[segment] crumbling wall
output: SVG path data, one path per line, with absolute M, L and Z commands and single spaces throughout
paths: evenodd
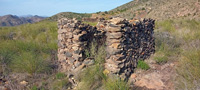
M 88 62 L 92 62 L 91 61 L 90 59 L 86 59 L 85 52 L 86 48 L 90 48 L 89 45 L 92 41 L 94 39 L 96 40 L 99 45 L 106 43 L 106 48 L 107 56 L 105 59 L 105 69 L 109 71 L 110 73 L 118 75 L 122 78 L 125 79 L 130 76 L 131 73 L 133 73 L 133 69 L 137 66 L 137 61 L 141 59 L 142 60 L 146 59 L 147 58 L 152 54 L 155 52 L 155 43 L 153 35 L 154 34 L 153 29 L 154 31 L 154 23 L 155 21 L 151 19 L 145 19 L 136 23 L 131 23 L 127 20 L 119 17 L 108 20 L 100 19 L 96 27 L 91 26 L 86 24 L 82 24 L 81 22 L 74 19 L 73 20 L 67 19 L 63 19 L 59 20 L 58 25 L 59 28 L 58 33 L 58 58 L 60 67 L 60 71 L 67 72 L 73 71 L 75 72 L 80 70 L 85 66 L 86 66 Z
M 132 72 L 133 74 L 133 70 L 137 65 L 137 61 L 140 60 L 144 60 L 149 57 L 149 56 L 155 52 L 155 43 L 153 35 L 154 25 L 154 20 L 150 19 L 145 19 L 142 21 L 138 22 L 134 24 L 133 23 L 129 23 L 127 20 L 120 18 L 114 18 L 110 20 L 109 20 L 106 27 L 105 26 L 106 32 L 106 37 L 107 35 L 106 42 L 106 46 L 107 56 L 105 66 L 105 68 L 109 71 L 114 74 L 120 75 L 121 78 L 125 79 L 131 75 Z
M 83 24 L 79 21 L 74 19 L 73 20 L 67 19 L 62 19 L 58 21 L 58 29 L 59 27 L 58 34 L 58 54 L 59 70 L 62 72 L 73 72 L 77 71 L 81 69 L 85 66 L 84 62 L 86 57 L 84 53 L 85 51 L 85 49 L 87 49 L 89 44 L 92 40 L 94 38 L 94 34 L 96 30 L 96 28 L 88 25 L 87 24 Z

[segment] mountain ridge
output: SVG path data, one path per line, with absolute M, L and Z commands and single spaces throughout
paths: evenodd
M 47 17 L 42 17 L 37 15 L 31 16 L 26 17 L 13 15 L 9 14 L 10 15 L 0 16 L 0 26 L 15 26 L 28 23 L 33 23 L 38 22 L 46 18 Z

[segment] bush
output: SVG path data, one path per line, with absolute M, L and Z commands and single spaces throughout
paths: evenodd
M 56 74 L 56 79 L 61 79 L 65 77 L 65 74 L 64 73 L 60 73 L 60 72 Z
M 146 70 L 150 69 L 149 65 L 143 61 L 141 60 L 139 60 L 138 63 L 137 68 L 142 68 L 140 69 Z
M 52 83 L 51 89 L 54 90 L 67 90 L 71 85 L 69 81 L 68 82 L 68 78 L 63 78 L 65 79 L 60 80 L 62 79 L 56 80 L 55 79 Z
M 35 52 L 23 52 L 19 55 L 14 56 L 14 60 L 12 62 L 11 67 L 13 71 L 22 72 L 27 72 L 32 75 L 35 73 L 48 72 L 50 69 L 49 64 L 46 62 L 45 61 L 40 55 L 41 54 L 36 55 L 36 54 L 33 53 Z
M 43 88 L 39 89 L 38 87 L 34 85 L 31 89 L 32 90 L 46 90 Z
M 153 58 L 155 59 L 157 64 L 162 64 L 167 62 L 168 58 L 165 56 L 160 56 Z
M 104 68 L 103 66 L 105 59 L 106 54 L 105 51 L 105 47 L 103 46 L 99 46 L 98 50 L 97 47 L 98 47 L 96 42 L 92 42 L 90 47 L 90 51 L 86 51 L 88 56 L 93 57 L 95 61 L 95 65 L 88 67 L 83 71 L 80 79 L 81 79 L 82 84 L 79 88 L 82 90 L 93 90 L 98 88 L 103 85 L 102 81 L 105 80 L 106 76 L 103 73 Z
M 110 79 L 107 79 L 105 83 L 105 87 L 106 89 L 104 90 L 129 90 L 129 87 L 125 81 L 118 79 L 114 79 L 108 78 Z
M 176 69 L 177 71 L 177 77 L 175 78 L 176 84 L 175 82 L 176 88 L 178 90 L 196 90 L 200 89 L 200 69 L 199 71 L 200 65 L 200 50 L 196 50 L 198 49 L 194 50 L 184 52 L 184 53 L 181 57 L 179 63 L 179 67 L 178 65 Z
M 174 36 L 167 32 L 156 32 L 155 35 L 155 44 L 156 52 L 154 56 L 155 56 L 154 61 L 155 59 L 157 63 L 160 64 L 165 63 L 169 60 L 170 60 L 171 57 L 178 57 L 179 54 L 180 56 L 181 50 L 182 52 L 181 45 L 183 45 L 183 43 L 182 39 L 181 39 L 176 36 Z
M 98 22 L 84 22 L 82 23 L 88 24 L 92 26 L 96 26 Z
M 11 57 L 15 54 L 14 50 L 13 52 L 11 48 L 7 49 L 9 48 L 0 48 L 0 63 L 1 69 L 0 67 L 1 70 L 0 71 L 4 72 L 2 73 L 7 73 L 7 72 L 9 68 L 9 66 L 10 64 L 13 59 L 13 57 Z
M 103 75 L 103 70 L 104 70 L 103 66 L 99 65 L 93 65 L 95 66 L 91 66 L 87 68 L 86 67 L 86 71 L 85 69 L 81 76 L 81 79 L 82 85 L 80 86 L 79 87 L 80 90 L 94 90 L 102 86 L 103 83 L 102 82 L 105 77 L 104 73 Z
M 31 74 L 36 73 L 44 72 L 48 72 L 50 68 L 49 63 L 53 56 L 52 53 L 57 51 L 57 29 L 56 22 L 51 22 L 43 21 L 38 23 L 30 24 L 26 24 L 18 26 L 12 27 L 4 27 L 0 28 L 0 58 L 1 62 L 0 63 L 2 67 L 0 68 L 4 70 L 3 72 L 10 72 L 10 70 L 12 70 L 18 72 L 27 72 Z M 23 65 L 25 66 L 20 66 Z
M 163 21 L 157 22 L 156 24 L 156 28 L 160 28 L 164 31 L 171 32 L 175 32 L 175 30 L 174 21 L 172 20 L 165 20 Z

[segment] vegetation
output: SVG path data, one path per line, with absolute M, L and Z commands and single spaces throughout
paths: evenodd
M 176 80 L 178 81 L 177 86 L 176 88 L 181 89 L 186 89 L 197 90 L 199 88 L 200 80 L 199 82 L 200 78 L 200 70 L 199 72 L 200 64 L 200 50 L 194 49 L 196 50 L 192 50 L 184 52 L 180 58 L 179 67 L 178 65 L 177 70 L 178 76 Z
M 0 52 L 1 68 L 2 70 L 20 72 L 26 72 L 31 74 L 38 73 L 45 73 L 50 72 L 52 68 L 50 67 L 51 65 L 50 63 L 52 59 L 53 59 L 57 58 L 55 57 L 52 58 L 52 56 L 57 49 L 57 32 L 57 27 L 55 22 L 42 22 L 38 23 L 32 24 L 27 24 L 19 26 L 13 27 L 4 27 L 0 28 Z
M 95 41 L 91 43 L 91 47 L 90 50 L 85 51 L 88 53 L 87 56 L 92 57 L 93 57 L 95 61 L 95 65 L 88 67 L 85 69 L 81 76 L 80 81 L 81 82 L 79 88 L 81 90 L 95 90 L 99 88 L 102 88 L 106 90 L 128 90 L 129 88 L 126 82 L 116 77 L 117 78 L 114 78 L 107 76 L 108 75 L 104 73 L 104 67 L 103 65 L 105 61 L 106 51 L 105 53 L 105 48 L 104 44 L 103 46 L 98 46 L 96 42 Z M 97 50 L 96 46 L 100 48 Z
M 97 22 L 84 22 L 82 23 L 88 24 L 92 26 L 96 26 L 97 24 Z
M 106 80 L 105 85 L 105 90 L 129 90 L 129 87 L 125 81 L 119 79 L 119 78 L 114 79 L 110 79 L 110 78 Z
M 141 60 L 139 60 L 138 63 L 137 68 L 141 68 L 140 69 L 146 70 L 150 69 L 149 65 L 143 61 Z
M 174 12 L 179 12 L 180 7 L 189 6 L 195 10 L 190 13 L 197 13 L 195 8 L 195 4 L 190 1 L 185 2 L 178 5 L 179 1 L 172 1 L 175 3 L 170 3 L 170 7 L 164 8 L 168 6 L 168 3 L 158 4 L 163 2 L 158 0 L 152 2 L 152 0 L 140 0 L 136 3 L 133 1 L 107 12 L 97 12 L 97 14 L 103 14 L 106 16 L 110 16 L 107 14 L 110 14 L 127 18 L 132 18 L 136 16 L 138 10 L 148 11 L 148 15 L 146 17 L 156 18 L 161 20 L 156 21 L 155 36 L 156 48 L 156 52 L 153 58 L 157 64 L 164 64 L 170 61 L 174 61 L 178 62 L 176 69 L 176 76 L 174 82 L 176 90 L 196 90 L 200 89 L 200 47 L 199 48 L 200 42 L 200 21 L 189 18 L 190 19 L 182 19 L 187 17 L 187 14 L 185 17 L 173 19 L 168 19 L 168 17 L 173 16 Z M 56 73 L 52 74 L 53 69 L 56 68 L 52 65 L 55 59 L 56 61 L 57 41 L 57 27 L 56 22 L 52 22 L 64 17 L 71 18 L 76 18 L 80 20 L 85 17 L 91 17 L 91 14 L 84 14 L 67 12 L 65 13 L 60 13 L 44 20 L 44 21 L 33 24 L 27 24 L 19 26 L 13 27 L 0 27 L 0 73 L 5 76 L 9 75 L 11 73 L 29 73 L 33 78 L 35 74 L 45 74 L 49 75 L 48 79 L 44 78 L 45 84 L 42 86 L 30 86 L 29 88 L 33 90 L 43 90 L 45 86 L 45 90 L 50 88 L 54 90 L 60 90 L 65 89 L 71 86 L 69 81 L 64 73 Z M 86 90 L 96 89 L 111 90 L 128 90 L 129 88 L 128 84 L 122 80 L 118 78 L 114 77 L 109 77 L 107 74 L 110 72 L 104 73 L 104 68 L 103 64 L 105 61 L 104 59 L 106 55 L 105 51 L 104 46 L 98 46 L 97 43 L 93 42 L 90 48 L 85 52 L 86 56 L 90 58 L 94 58 L 95 64 L 84 69 L 83 73 L 80 74 L 80 83 L 77 89 Z M 146 70 L 150 68 L 144 61 L 139 60 L 137 67 Z M 94 26 L 97 24 L 94 22 L 83 22 Z M 194 17 L 198 17 L 198 14 L 191 14 L 190 16 Z M 153 9 L 149 8 L 147 7 L 153 7 Z M 99 47 L 98 51 L 96 47 Z M 50 78 L 50 84 L 48 81 Z M 159 7 L 164 7 L 162 9 Z
M 63 79 L 59 79 L 52 82 L 52 86 L 50 88 L 53 90 L 59 90 L 68 89 L 69 86 L 70 88 L 70 81 L 69 83 L 68 78 L 61 78 Z
M 61 12 L 63 13 L 59 13 L 53 16 L 46 19 L 46 20 L 51 21 L 56 21 L 61 18 L 62 18 L 66 17 L 64 18 L 70 18 L 71 19 L 75 18 L 79 20 L 82 20 L 82 18 L 87 17 L 91 17 L 91 14 L 81 13 L 67 12 Z
M 166 63 L 168 59 L 166 56 L 159 56 L 154 58 L 156 61 L 156 63 L 161 64 Z
M 56 79 L 61 79 L 67 76 L 63 73 L 60 72 L 56 74 Z
M 95 61 L 95 65 L 92 66 L 87 68 L 86 69 L 82 74 L 81 77 L 81 82 L 84 84 L 80 86 L 80 89 L 88 90 L 92 90 L 98 88 L 102 85 L 102 81 L 106 78 L 104 74 L 103 73 L 104 68 L 103 66 L 105 55 L 106 54 L 105 51 L 104 46 L 98 46 L 100 47 L 98 51 L 97 49 L 97 44 L 94 40 L 94 42 L 92 42 L 90 47 L 91 47 L 88 52 L 90 53 L 86 56 L 93 57 Z
M 200 79 L 200 73 L 198 69 L 200 68 L 200 49 L 199 44 L 200 46 L 199 39 L 200 31 L 198 30 L 200 26 L 200 21 L 194 20 L 181 19 L 177 19 L 175 20 L 167 20 L 159 22 L 157 22 L 156 27 L 157 30 L 156 33 L 161 35 L 155 35 L 156 37 L 156 51 L 154 59 L 155 59 L 158 64 L 166 63 L 167 61 L 171 60 L 178 61 L 178 64 L 176 68 L 177 74 L 176 72 L 177 75 L 174 81 L 176 90 L 195 90 L 199 89 Z

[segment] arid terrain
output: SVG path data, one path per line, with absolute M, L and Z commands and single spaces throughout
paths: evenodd
M 78 90 L 200 90 L 200 36 L 200 0 L 135 0 L 113 9 L 109 11 L 92 13 L 88 14 L 84 13 L 62 12 L 47 18 L 36 16 L 23 18 L 13 15 L 1 16 L 0 21 L 0 90 L 69 90 L 73 89 Z M 78 80 L 71 79 L 71 76 L 66 73 L 61 72 L 58 61 L 58 21 L 62 18 L 64 18 L 81 20 L 84 24 L 88 24 L 95 27 L 100 27 L 97 26 L 102 19 L 109 20 L 116 17 L 121 17 L 126 19 L 133 23 L 133 24 L 145 18 L 150 18 L 155 20 L 154 34 L 155 42 L 155 53 L 145 60 L 139 60 L 137 63 L 137 67 L 132 69 L 133 71 L 128 80 L 115 79 L 115 77 L 109 78 L 106 76 L 109 71 L 105 70 L 102 64 L 105 60 L 105 52 L 103 48 L 96 50 L 98 44 L 92 44 L 85 56 L 94 61 L 95 62 L 86 62 L 90 64 L 80 72 L 77 73 L 79 77 L 74 77 Z M 71 82 L 79 82 L 77 83 L 73 83 Z

